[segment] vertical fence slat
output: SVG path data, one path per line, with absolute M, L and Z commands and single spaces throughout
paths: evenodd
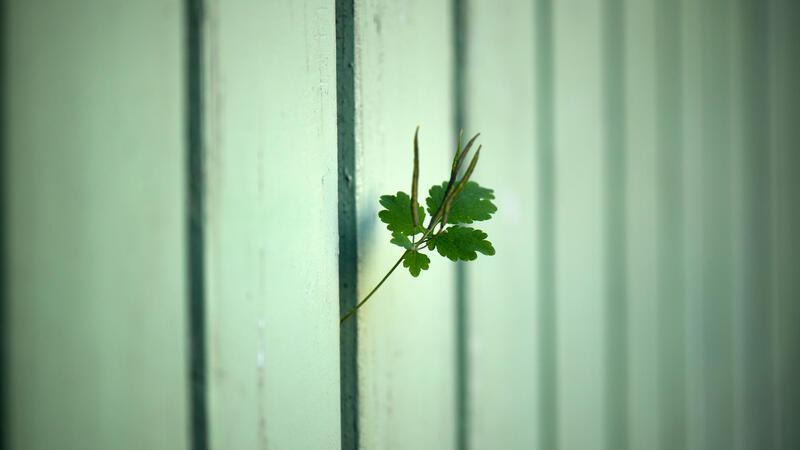
M 212 449 L 283 448 L 339 448 L 339 396 L 337 244 L 337 197 L 334 8 L 327 1 L 285 2 L 213 1 L 206 2 L 204 86 L 206 190 L 207 334 L 210 443 Z
M 702 167 L 703 146 L 701 141 L 703 128 L 702 115 L 702 49 L 700 44 L 703 29 L 701 2 L 683 0 L 681 4 L 682 26 L 680 37 L 681 43 L 683 78 L 684 82 L 682 95 L 684 99 L 682 111 L 684 135 L 683 146 L 683 188 L 682 211 L 684 222 L 682 226 L 684 235 L 682 268 L 684 277 L 686 336 L 686 400 L 687 448 L 695 450 L 705 449 L 705 439 L 708 411 L 704 400 L 707 387 L 703 375 L 703 319 L 702 263 L 704 255 L 702 241 Z
M 626 366 L 629 379 L 627 427 L 629 449 L 658 449 L 658 423 L 659 417 L 658 384 L 661 376 L 658 371 L 658 265 L 657 239 L 658 225 L 658 180 L 659 168 L 656 141 L 657 118 L 656 55 L 656 0 L 629 0 L 624 3 L 625 13 L 625 56 L 624 69 L 626 114 L 624 123 L 626 142 L 627 209 L 626 214 L 628 237 L 627 249 L 628 331 L 629 359 Z
M 733 429 L 732 300 L 730 260 L 732 256 L 730 162 L 730 88 L 728 47 L 729 11 L 725 2 L 684 2 L 684 52 L 685 84 L 684 124 L 686 131 L 684 168 L 686 173 L 685 194 L 685 271 L 687 286 L 688 397 L 689 448 L 730 448 Z
M 69 2 L 7 1 L 5 10 L 7 62 L 6 88 L 8 227 L 10 375 L 9 379 L 10 449 L 183 449 L 187 444 L 185 229 L 185 170 L 182 5 L 180 1 L 84 1 Z
M 401 248 L 389 243 L 390 233 L 377 217 L 379 196 L 400 191 L 410 193 L 413 153 L 412 140 L 415 127 L 420 125 L 420 196 L 424 199 L 430 186 L 446 179 L 454 143 L 452 139 L 452 55 L 451 4 L 444 0 L 414 0 L 399 2 L 355 1 L 356 195 L 359 263 L 358 286 L 359 300 L 367 294 L 403 252 Z M 358 313 L 358 354 L 360 438 L 362 448 L 397 448 L 434 449 L 453 448 L 455 439 L 454 264 L 436 254 L 431 254 L 430 269 L 414 279 L 402 265 Z
M 535 121 L 534 72 L 535 43 L 533 31 L 534 11 L 532 2 L 516 1 L 499 6 L 490 2 L 470 2 L 467 44 L 466 124 L 469 133 L 480 132 L 484 147 L 475 180 L 495 190 L 498 213 L 490 222 L 474 224 L 487 232 L 497 252 L 496 256 L 480 258 L 466 265 L 470 367 L 469 391 L 471 408 L 469 412 L 470 448 L 528 449 L 536 447 L 538 438 L 537 355 L 538 324 L 537 319 L 537 226 Z
M 796 199 L 800 188 L 800 126 L 800 90 L 796 87 L 800 76 L 800 32 L 797 27 L 800 16 L 800 4 L 790 0 L 774 0 L 769 2 L 769 56 L 771 72 L 769 77 L 770 155 L 769 174 L 771 194 L 770 217 L 771 224 L 770 257 L 773 313 L 772 317 L 773 361 L 773 386 L 775 423 L 772 431 L 775 437 L 775 448 L 786 450 L 800 448 L 800 429 L 796 425 L 800 410 L 800 386 L 797 382 L 800 377 L 800 330 L 797 320 L 800 315 L 800 278 L 797 271 L 800 266 L 800 240 L 796 237 L 800 226 L 800 202 Z
M 656 2 L 656 15 L 657 97 L 657 162 L 658 172 L 654 182 L 657 186 L 657 265 L 658 277 L 656 281 L 658 322 L 656 326 L 658 337 L 657 369 L 658 373 L 658 448 L 680 450 L 686 448 L 686 371 L 687 363 L 686 332 L 686 301 L 684 265 L 684 220 L 684 126 L 683 122 L 684 84 L 683 44 L 681 38 L 685 21 L 680 0 L 670 0 Z
M 773 429 L 774 420 L 773 393 L 770 387 L 773 374 L 771 360 L 774 347 L 771 337 L 773 302 L 770 280 L 771 196 L 769 181 L 769 169 L 771 158 L 769 96 L 771 68 L 768 47 L 768 2 L 755 2 L 742 0 L 734 3 L 732 70 L 734 77 L 732 85 L 734 121 L 731 130 L 735 159 L 733 164 L 735 213 L 733 221 L 736 245 L 734 285 L 736 289 L 736 310 L 734 330 L 736 330 L 736 414 L 735 433 L 737 448 L 742 450 L 773 449 L 775 440 Z
M 602 2 L 595 0 L 554 2 L 555 58 L 556 239 L 556 286 L 558 310 L 559 436 L 560 449 L 599 449 L 604 447 L 606 436 L 605 362 L 606 272 L 605 242 L 606 188 L 603 135 L 601 30 Z
M 535 4 L 534 22 L 535 74 L 535 140 L 536 170 L 534 174 L 536 181 L 536 243 L 538 253 L 535 257 L 537 276 L 536 296 L 538 329 L 536 339 L 538 343 L 537 393 L 539 398 L 538 421 L 538 449 L 558 449 L 558 398 L 557 327 L 556 266 L 555 182 L 554 111 L 554 63 L 553 0 L 537 0 Z
M 622 0 L 605 0 L 602 4 L 601 22 L 602 60 L 603 146 L 604 212 L 603 235 L 604 316 L 604 363 L 605 369 L 604 390 L 605 412 L 604 416 L 605 432 L 605 448 L 628 450 L 628 403 L 630 389 L 629 356 L 629 319 L 630 299 L 628 285 L 628 251 L 632 243 L 627 240 L 637 223 L 629 224 L 627 218 L 628 196 L 628 152 L 626 134 L 627 107 L 626 103 L 627 63 L 626 20 L 629 15 Z
M 701 367 L 705 378 L 706 424 L 706 449 L 729 449 L 733 447 L 734 430 L 733 351 L 733 283 L 732 260 L 733 256 L 732 213 L 731 128 L 730 5 L 728 0 L 712 0 L 704 2 L 701 14 L 703 25 L 700 39 L 702 64 L 701 97 L 701 167 L 703 180 L 701 193 L 703 266 L 701 270 L 702 282 L 703 362 Z

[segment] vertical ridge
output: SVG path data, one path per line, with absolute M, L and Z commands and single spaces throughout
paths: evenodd
M 535 46 L 536 93 L 537 97 L 536 112 L 536 126 L 538 162 L 537 182 L 539 211 L 538 212 L 538 240 L 540 247 L 538 303 L 539 329 L 541 333 L 539 341 L 539 408 L 540 448 L 555 450 L 559 448 L 558 437 L 558 391 L 556 310 L 555 255 L 555 200 L 554 117 L 554 99 L 552 5 L 552 0 L 537 0 L 535 7 Z
M 7 139 L 6 132 L 6 44 L 7 41 L 6 30 L 6 0 L 0 0 L 0 450 L 3 450 L 10 447 L 10 438 L 8 428 L 9 413 L 8 398 L 8 330 L 7 315 L 8 301 L 7 296 L 8 288 L 6 232 L 7 223 L 6 210 L 7 183 L 6 148 Z
M 800 4 L 794 0 L 773 0 L 768 3 L 768 48 L 771 74 L 769 74 L 770 148 L 769 182 L 771 191 L 770 202 L 770 280 L 771 284 L 773 357 L 772 363 L 773 401 L 773 448 L 784 450 L 800 448 L 800 429 L 797 425 L 797 418 L 800 414 L 800 386 L 797 382 L 800 377 L 800 329 L 797 325 L 797 319 L 800 315 L 800 279 L 797 275 L 797 269 L 800 265 L 800 240 L 796 236 L 800 226 L 800 204 L 797 200 L 800 183 L 800 152 L 798 148 L 800 129 L 797 125 L 800 117 L 800 89 L 795 88 L 800 76 L 800 32 L 797 26 L 800 16 Z
M 469 388 L 468 313 L 466 286 L 467 266 L 459 261 L 456 265 L 455 292 L 456 366 L 456 446 L 457 450 L 467 450 L 469 446 L 468 432 L 469 416 Z M 457 137 L 461 130 L 465 128 L 465 90 L 466 52 L 467 0 L 452 0 L 453 35 L 454 51 L 453 91 L 454 111 L 454 133 Z
M 700 137 L 702 149 L 699 159 L 702 177 L 700 205 L 702 263 L 700 275 L 703 300 L 701 308 L 702 337 L 703 341 L 701 369 L 705 386 L 706 428 L 705 447 L 711 450 L 734 448 L 733 392 L 733 322 L 731 278 L 733 274 L 731 261 L 733 255 L 731 222 L 732 218 L 730 112 L 731 107 L 730 48 L 730 6 L 728 0 L 710 0 L 702 3 L 700 19 L 703 29 L 700 41 L 700 86 L 702 107 L 699 115 L 703 125 Z
M 205 302 L 204 205 L 204 177 L 202 77 L 203 70 L 202 63 L 203 46 L 202 38 L 203 0 L 186 0 L 185 8 L 186 46 L 186 74 L 187 137 L 188 251 L 189 328 L 190 412 L 190 442 L 193 450 L 206 450 L 208 446 L 207 391 Z
M 742 235 L 738 237 L 743 246 L 744 266 L 741 274 L 743 286 L 742 310 L 736 324 L 742 335 L 742 422 L 736 425 L 742 429 L 742 449 L 773 449 L 773 402 L 770 384 L 773 375 L 770 362 L 773 345 L 771 338 L 772 289 L 770 284 L 771 262 L 769 242 L 771 238 L 770 150 L 771 144 L 768 131 L 770 126 L 769 95 L 770 66 L 768 47 L 768 4 L 764 2 L 739 1 L 741 36 L 736 44 L 741 57 L 739 69 L 741 80 L 742 117 L 739 134 L 743 147 L 741 171 L 743 203 L 741 216 L 737 218 L 742 224 Z
M 657 223 L 659 227 L 657 250 L 658 279 L 657 296 L 659 322 L 658 339 L 658 373 L 660 374 L 658 400 L 660 411 L 658 439 L 661 450 L 681 450 L 687 447 L 686 399 L 685 308 L 683 265 L 684 254 L 683 171 L 684 134 L 681 112 L 684 106 L 682 93 L 684 84 L 680 33 L 683 26 L 683 13 L 679 0 L 657 1 L 656 8 L 656 37 L 657 69 L 656 73 L 657 99 L 657 136 L 658 192 Z
M 356 184 L 355 145 L 355 107 L 354 42 L 355 38 L 354 21 L 354 0 L 336 0 L 335 8 L 336 58 L 338 183 L 339 271 L 339 302 L 340 312 L 348 311 L 357 304 L 357 284 L 358 280 L 357 265 L 357 232 L 355 188 Z M 341 450 L 357 450 L 359 446 L 359 433 L 358 350 L 358 315 L 356 314 L 340 327 L 341 431 Z
M 626 205 L 626 152 L 624 135 L 625 113 L 624 90 L 624 7 L 621 0 L 605 0 L 603 11 L 604 95 L 605 122 L 604 133 L 606 182 L 605 197 L 607 212 L 605 216 L 606 299 L 606 378 L 606 449 L 611 450 L 627 450 L 627 377 L 627 329 L 628 325 L 627 314 L 626 222 L 625 217 Z

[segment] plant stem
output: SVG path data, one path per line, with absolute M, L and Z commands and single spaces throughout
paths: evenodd
M 441 218 L 441 207 L 435 216 L 431 218 L 431 222 L 419 241 L 414 244 L 414 248 L 405 251 L 391 268 L 374 288 L 370 291 L 368 295 L 340 319 L 340 324 L 355 314 L 358 309 L 370 299 L 373 295 L 396 269 L 403 260 L 406 254 L 413 251 L 417 251 L 425 247 L 430 239 L 429 236 Z
M 391 268 L 374 288 L 370 291 L 368 295 L 345 315 L 341 318 L 340 323 L 341 324 L 355 313 L 362 305 L 366 303 L 388 278 L 390 276 L 403 260 L 405 256 L 410 250 L 406 250 L 397 261 Z

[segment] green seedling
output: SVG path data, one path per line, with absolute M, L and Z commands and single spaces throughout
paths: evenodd
M 497 209 L 492 202 L 494 198 L 493 190 L 485 188 L 470 180 L 480 156 L 481 146 L 477 148 L 466 169 L 462 171 L 463 166 L 479 134 L 470 139 L 463 148 L 459 137 L 449 179 L 430 188 L 428 197 L 425 201 L 430 218 L 427 226 L 423 226 L 426 216 L 425 210 L 418 201 L 419 157 L 418 126 L 413 139 L 413 163 L 411 196 L 404 192 L 381 196 L 380 203 L 384 208 L 378 214 L 379 219 L 386 224 L 392 236 L 389 242 L 405 249 L 401 256 L 380 281 L 359 303 L 342 317 L 340 323 L 348 319 L 369 300 L 401 263 L 415 278 L 430 267 L 430 259 L 422 250 L 437 251 L 441 255 L 453 261 L 471 261 L 477 259 L 477 254 L 494 255 L 495 251 L 485 232 L 463 225 L 490 219 Z

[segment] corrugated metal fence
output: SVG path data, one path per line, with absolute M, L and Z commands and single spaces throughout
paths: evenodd
M 8 449 L 132 449 L 649 450 L 800 449 L 800 84 L 800 4 L 792 0 L 319 0 L 289 1 L 221 0 L 4 0 L 2 19 L 3 392 L 2 444 Z M 364 296 L 398 255 L 376 217 L 378 196 L 409 188 L 412 130 L 421 124 L 423 187 L 443 179 L 458 129 L 481 133 L 484 153 L 475 178 L 496 190 L 499 212 L 486 228 L 498 254 L 459 267 L 437 257 L 419 280 L 397 272 L 358 317 L 340 330 L 339 312 Z

